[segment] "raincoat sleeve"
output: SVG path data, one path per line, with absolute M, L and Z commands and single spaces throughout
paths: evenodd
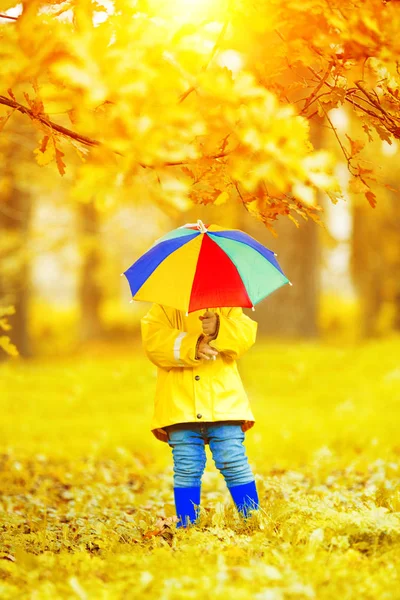
M 231 308 L 228 313 L 219 315 L 219 326 L 216 339 L 209 342 L 210 346 L 214 347 L 218 351 L 227 355 L 234 359 L 238 358 L 252 346 L 255 342 L 258 324 L 243 313 L 242 308 Z
M 155 304 L 146 315 L 142 318 L 141 323 L 143 346 L 147 357 L 157 366 L 162 368 L 183 367 L 189 367 L 198 366 L 201 361 L 195 358 L 196 346 L 199 337 L 199 333 L 189 333 L 173 328 L 165 311 L 161 306 Z

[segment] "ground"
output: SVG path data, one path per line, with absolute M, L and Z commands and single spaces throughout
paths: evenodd
M 284 600 L 289 599 L 400 600 L 400 489 L 399 485 L 400 339 L 386 341 L 343 347 L 304 343 L 258 343 L 240 362 L 240 368 L 256 417 L 256 426 L 245 434 L 247 451 L 256 479 L 262 508 L 247 524 L 239 520 L 221 475 L 216 470 L 208 449 L 208 463 L 203 482 L 201 525 L 191 530 L 175 530 L 170 447 L 154 438 L 149 429 L 156 372 L 138 347 L 95 351 L 66 359 L 37 359 L 25 363 L 12 361 L 0 366 L 0 490 L 0 599 L 162 599 Z

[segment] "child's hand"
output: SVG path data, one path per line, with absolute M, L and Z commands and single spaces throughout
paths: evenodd
M 196 358 L 201 358 L 206 360 L 215 359 L 215 358 L 218 354 L 218 352 L 207 343 L 211 339 L 207 337 L 204 337 L 200 342 L 197 352 L 197 354 Z
M 218 320 L 217 314 L 213 312 L 207 310 L 204 315 L 199 317 L 202 322 L 203 333 L 211 339 L 215 336 L 217 328 Z

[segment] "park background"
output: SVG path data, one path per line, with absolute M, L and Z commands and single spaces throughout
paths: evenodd
M 107 156 L 95 158 L 93 169 L 81 172 L 81 157 L 67 155 L 65 175 L 60 176 L 60 156 L 36 162 L 38 137 L 27 116 L 18 110 L 3 117 L 0 138 L 0 296 L 2 328 L 0 366 L 0 508 L 0 597 L 5 598 L 229 598 L 267 600 L 348 598 L 399 599 L 400 515 L 398 422 L 400 409 L 400 253 L 399 156 L 396 138 L 381 134 L 361 144 L 361 125 L 351 106 L 337 101 L 313 117 L 310 135 L 314 146 L 330 151 L 342 194 L 337 198 L 318 189 L 310 207 L 319 206 L 319 221 L 283 211 L 277 219 L 263 220 L 239 194 L 219 192 L 202 203 L 201 195 L 187 199 L 178 186 L 153 191 L 147 179 L 125 187 L 108 184 L 116 169 Z M 209 453 L 202 487 L 202 525 L 188 532 L 174 530 L 171 450 L 149 432 L 155 388 L 155 367 L 145 358 L 140 339 L 140 320 L 150 305 L 130 301 L 128 281 L 120 276 L 162 233 L 200 218 L 205 222 L 244 230 L 278 254 L 279 263 L 294 287 L 284 286 L 247 313 L 259 323 L 257 343 L 240 361 L 239 366 L 257 421 L 246 435 L 246 448 L 255 473 L 262 509 L 250 524 L 243 523 L 236 514 L 221 475 L 216 470 Z M 377 170 L 379 182 L 373 193 L 354 185 L 348 163 L 361 153 L 365 164 Z M 236 73 L 238 55 L 225 56 L 224 66 Z M 350 149 L 344 154 L 338 138 Z

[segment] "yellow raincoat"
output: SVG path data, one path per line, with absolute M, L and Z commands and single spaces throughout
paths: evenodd
M 237 420 L 242 422 L 241 427 L 244 432 L 254 425 L 254 417 L 237 368 L 236 359 L 254 344 L 257 330 L 257 323 L 244 314 L 241 308 L 209 308 L 219 315 L 219 328 L 217 338 L 209 342 L 219 353 L 215 360 L 195 359 L 196 343 L 203 330 L 199 318 L 205 310 L 193 312 L 186 316 L 184 312 L 155 304 L 141 321 L 143 345 L 147 356 L 158 368 L 157 384 L 153 417 L 150 429 L 157 439 L 167 442 L 169 437 L 162 428 L 169 425 L 187 422 L 211 422 L 225 420 Z

